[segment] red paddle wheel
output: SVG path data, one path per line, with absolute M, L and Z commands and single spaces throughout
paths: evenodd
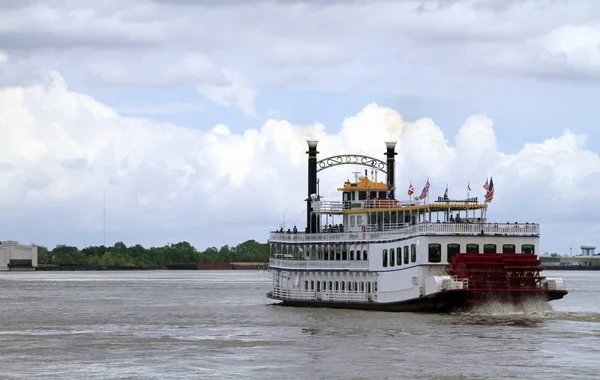
M 541 283 L 545 277 L 539 275 L 543 269 L 541 262 L 535 254 L 497 254 L 493 253 L 485 254 L 472 254 L 455 254 L 449 266 L 448 274 L 455 276 L 459 280 L 468 280 L 468 294 L 465 307 L 491 300 L 518 302 L 524 298 L 546 293 Z

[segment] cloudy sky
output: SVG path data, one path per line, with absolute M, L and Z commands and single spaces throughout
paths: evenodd
M 107 243 L 158 245 L 185 239 L 201 249 L 211 245 L 235 244 L 251 238 L 264 242 L 285 216 L 288 224 L 303 227 L 306 190 L 306 138 L 318 138 L 322 158 L 340 153 L 361 153 L 383 158 L 385 139 L 398 139 L 397 193 L 404 195 L 410 180 L 419 192 L 427 176 L 432 180 L 432 195 L 441 195 L 448 182 L 451 196 L 463 196 L 469 180 L 476 195 L 484 195 L 481 186 L 488 175 L 493 177 L 497 191 L 488 216 L 493 221 L 536 221 L 542 223 L 542 250 L 566 253 L 584 243 L 600 243 L 600 114 L 596 108 L 600 97 L 600 2 L 593 0 L 353 1 L 117 0 L 0 0 L 0 201 L 2 238 L 52 246 L 62 243 L 83 246 L 103 243 L 103 200 L 106 193 Z M 335 189 L 358 168 L 344 166 L 322 173 L 321 193 L 335 201 Z

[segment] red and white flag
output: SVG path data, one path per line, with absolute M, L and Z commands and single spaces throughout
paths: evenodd
M 418 198 L 418 200 L 420 200 L 425 199 L 428 195 L 429 190 L 430 186 L 429 180 L 428 178 L 426 184 L 424 187 L 421 194 Z
M 490 176 L 490 180 L 488 185 L 487 192 L 485 196 L 485 202 L 487 203 L 491 203 L 493 199 L 494 195 L 494 187 L 493 180 Z

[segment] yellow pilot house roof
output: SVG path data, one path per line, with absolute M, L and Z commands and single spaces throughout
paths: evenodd
M 355 183 L 351 183 L 350 181 L 346 181 L 343 187 L 338 189 L 338 191 L 386 191 L 388 188 L 387 184 L 380 182 L 375 182 L 370 180 L 366 177 L 363 177 L 359 182 Z M 396 189 L 393 186 L 392 189 Z

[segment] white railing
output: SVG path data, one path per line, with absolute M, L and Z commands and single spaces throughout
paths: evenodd
M 450 289 L 468 289 L 469 285 L 468 284 L 468 278 L 463 278 L 459 279 L 455 276 L 452 276 L 453 280 L 451 284 Z
M 345 208 L 348 208 L 348 203 L 339 201 L 319 201 L 317 202 L 312 202 L 312 207 L 314 212 L 318 213 L 337 212 L 343 212 Z
M 285 269 L 350 269 L 355 270 L 359 269 L 368 270 L 369 266 L 368 261 L 358 260 L 353 261 L 351 260 L 294 260 L 278 259 L 270 258 L 269 267 L 273 267 Z
M 311 202 L 312 207 L 314 212 L 318 213 L 337 212 L 342 212 L 349 209 L 387 209 L 395 209 L 405 207 L 417 206 L 426 204 L 426 200 L 418 201 L 400 201 L 393 199 L 371 199 L 369 200 L 337 201 L 315 201 Z M 431 203 L 429 204 L 433 207 L 438 207 L 441 205 L 451 208 L 454 206 L 461 208 L 467 205 L 478 205 L 477 198 L 471 198 L 467 201 L 456 201 L 452 200 L 444 201 L 439 197 L 437 202 Z
M 311 202 L 312 207 L 314 212 L 319 213 L 339 213 L 349 209 L 369 209 L 394 208 L 419 205 L 420 204 L 424 204 L 424 202 L 410 202 L 401 203 L 396 200 L 380 199 L 374 199 L 372 200 L 340 201 L 315 201 Z
M 478 235 L 482 234 L 487 235 L 510 236 L 537 236 L 541 232 L 538 224 L 523 223 L 519 224 L 495 224 L 491 223 L 483 224 L 451 223 L 421 223 L 423 224 L 414 225 L 393 230 L 382 231 L 317 233 L 312 234 L 300 233 L 291 233 L 271 232 L 270 237 L 270 242 L 295 242 L 293 243 L 327 242 L 385 241 L 422 235 Z
M 368 294 L 365 292 L 356 292 L 352 291 L 348 292 L 320 291 L 322 292 L 298 290 L 283 289 L 279 287 L 275 287 L 271 293 L 273 297 L 284 300 L 322 301 L 345 302 L 375 302 L 378 296 L 374 293 Z

